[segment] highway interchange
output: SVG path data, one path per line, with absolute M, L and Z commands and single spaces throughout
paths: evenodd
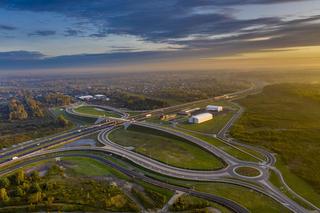
M 186 107 L 212 100 L 223 100 L 236 97 L 237 98 L 250 93 L 252 89 L 242 91 L 217 97 L 211 99 L 198 101 L 146 112 L 140 114 L 135 116 L 130 116 L 120 110 L 106 106 L 95 106 L 100 108 L 113 111 L 123 117 L 115 118 L 108 117 L 105 122 L 75 129 L 59 134 L 42 139 L 30 141 L 24 143 L 0 152 L 0 175 L 3 175 L 16 169 L 34 162 L 45 158 L 49 154 L 56 156 L 76 155 L 69 152 L 72 151 L 88 151 L 109 153 L 126 159 L 135 164 L 151 171 L 171 177 L 188 180 L 201 181 L 208 181 L 223 182 L 243 186 L 264 194 L 272 198 L 294 212 L 308 212 L 308 210 L 289 198 L 275 187 L 268 181 L 270 169 L 274 170 L 281 178 L 282 181 L 295 196 L 299 198 L 318 211 L 317 207 L 295 193 L 285 183 L 280 171 L 275 168 L 274 163 L 277 161 L 274 155 L 263 149 L 239 143 L 233 139 L 229 138 L 228 131 L 235 121 L 239 118 L 243 111 L 243 109 L 240 105 L 238 110 L 216 136 L 217 139 L 231 146 L 237 145 L 251 149 L 263 155 L 265 160 L 258 162 L 244 161 L 236 158 L 222 150 L 198 138 L 174 129 L 148 123 L 144 121 L 146 115 L 151 113 L 154 117 L 164 112 L 168 113 L 178 111 Z M 108 137 L 108 133 L 123 125 L 136 125 L 154 129 L 181 137 L 198 146 L 219 158 L 226 164 L 225 168 L 213 171 L 205 171 L 184 169 L 171 166 L 135 152 L 127 148 L 112 142 Z M 182 191 L 186 192 L 192 195 L 210 200 L 225 206 L 235 212 L 248 212 L 245 208 L 234 202 L 221 197 L 192 190 L 185 188 L 172 185 L 147 177 L 142 174 L 124 168 L 112 162 L 95 155 L 79 153 L 78 155 L 96 159 L 130 176 L 168 189 Z M 56 146 L 98 132 L 98 141 L 105 145 L 102 147 L 77 147 L 59 148 L 51 149 Z M 247 177 L 239 175 L 234 170 L 238 167 L 252 167 L 260 171 L 260 175 L 253 177 Z M 78 113 L 73 110 L 76 106 L 70 106 L 65 111 L 75 116 L 81 116 L 94 118 L 94 116 L 85 114 Z M 15 161 L 12 157 L 19 157 Z

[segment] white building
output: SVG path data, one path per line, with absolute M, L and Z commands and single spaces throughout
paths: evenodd
M 79 96 L 78 98 L 82 100 L 88 100 L 86 101 L 93 99 L 93 96 L 91 95 L 85 95 L 83 96 Z
M 94 99 L 99 100 L 104 100 L 108 101 L 111 100 L 107 97 L 105 96 L 107 95 L 100 94 L 96 94 L 95 96 L 94 94 Z
M 212 105 L 208 105 L 206 108 L 207 111 L 214 111 L 219 112 L 223 111 L 223 107 L 221 106 Z
M 97 94 L 93 96 L 95 97 L 94 98 L 98 99 L 102 99 L 106 98 L 106 96 L 102 94 Z
M 195 115 L 190 117 L 189 119 L 189 123 L 202 123 L 206 121 L 208 121 L 212 119 L 213 119 L 213 115 L 210 113 L 200 113 L 202 114 Z

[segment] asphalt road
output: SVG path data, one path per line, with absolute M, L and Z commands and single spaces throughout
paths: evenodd
M 281 203 L 288 208 L 295 212 L 307 212 L 304 208 L 299 205 L 280 192 L 268 182 L 268 172 L 269 166 L 272 166 L 275 161 L 274 156 L 267 151 L 255 149 L 265 154 L 268 160 L 266 165 L 262 165 L 252 162 L 241 161 L 216 147 L 209 144 L 199 139 L 183 133 L 158 126 L 139 122 L 135 122 L 136 125 L 142 125 L 150 128 L 154 128 L 160 131 L 165 131 L 171 134 L 184 138 L 190 142 L 195 144 L 206 150 L 221 159 L 227 164 L 226 168 L 216 171 L 208 171 L 188 170 L 175 167 L 168 165 L 131 151 L 108 140 L 107 135 L 108 131 L 114 126 L 114 123 L 93 126 L 78 130 L 73 131 L 53 138 L 47 138 L 40 142 L 40 145 L 33 143 L 12 150 L 1 154 L 0 157 L 4 159 L 19 153 L 23 153 L 19 157 L 19 161 L 28 159 L 35 156 L 40 156 L 47 153 L 61 152 L 75 150 L 88 150 L 101 151 L 114 154 L 126 158 L 136 164 L 155 172 L 169 176 L 185 179 L 200 181 L 208 181 L 222 180 L 226 177 L 235 177 L 245 181 L 234 181 L 234 184 L 240 185 L 247 187 L 265 194 Z M 101 142 L 106 144 L 106 147 L 98 148 L 78 147 L 46 151 L 45 149 L 55 144 L 61 143 L 67 140 L 98 131 L 103 129 L 107 129 L 100 134 L 98 138 Z M 152 113 L 153 115 L 165 111 L 175 111 L 191 105 L 205 101 L 227 99 L 231 94 L 210 99 L 165 108 L 151 111 L 142 115 L 131 117 L 136 119 L 134 120 L 144 119 L 146 114 Z M 259 177 L 252 178 L 239 176 L 233 171 L 236 166 L 250 166 L 258 169 L 262 172 Z M 227 138 L 227 132 L 234 122 L 241 114 L 243 108 L 239 110 L 219 133 L 218 138 L 226 143 L 238 143 Z M 246 180 L 255 181 L 259 184 L 264 186 L 263 189 L 247 183 Z M 118 124 L 132 121 L 125 118 L 114 120 Z M 0 165 L 8 165 L 12 162 L 9 158 Z M 234 96 L 244 94 L 250 90 L 232 94 Z M 158 182 L 154 182 L 160 186 L 166 183 Z M 121 171 L 121 167 L 114 166 Z M 74 113 L 70 109 L 68 113 Z M 145 177 L 140 174 L 139 178 Z M 151 179 L 147 181 L 157 181 Z M 229 207 L 232 209 L 232 203 Z M 189 193 L 193 193 L 191 190 Z
M 242 213 L 248 213 L 248 210 L 236 203 L 230 200 L 214 195 L 193 190 L 193 189 L 177 186 L 166 183 L 150 178 L 139 173 L 125 168 L 120 166 L 119 165 L 100 156 L 89 154 L 74 154 L 59 152 L 61 153 L 56 153 L 54 157 L 66 157 L 64 156 L 86 157 L 97 160 L 123 173 L 132 178 L 141 180 L 147 183 L 154 185 L 174 191 L 181 191 L 189 194 L 196 197 L 205 199 L 214 202 L 223 206 L 235 212 Z M 11 167 L 0 171 L 0 176 L 7 174 L 13 171 L 30 164 L 51 158 L 46 156 L 45 156 L 41 156 L 33 159 L 29 159 Z
M 222 158 L 229 165 L 224 169 L 213 171 L 209 171 L 187 170 L 171 166 L 149 158 L 143 155 L 136 153 L 108 140 L 107 135 L 110 129 L 108 129 L 99 134 L 98 140 L 106 145 L 106 146 L 102 148 L 109 152 L 125 158 L 138 165 L 158 173 L 177 178 L 189 180 L 204 181 L 215 181 L 230 177 L 243 179 L 243 182 L 235 181 L 234 184 L 241 185 L 262 193 L 274 199 L 286 207 L 295 212 L 306 212 L 307 210 L 289 198 L 273 186 L 268 181 L 268 174 L 267 167 L 258 163 L 248 162 L 238 160 L 220 150 L 218 157 Z M 184 138 L 216 155 L 219 149 L 199 139 L 185 134 L 181 132 L 177 132 L 173 130 L 152 124 L 150 124 L 135 122 L 134 125 L 142 125 L 149 128 L 153 128 Z M 249 177 L 241 176 L 235 173 L 234 169 L 240 166 L 248 166 L 256 168 L 261 172 L 261 175 L 257 177 Z M 255 181 L 256 183 L 264 186 L 263 190 L 253 185 L 248 186 L 245 181 Z

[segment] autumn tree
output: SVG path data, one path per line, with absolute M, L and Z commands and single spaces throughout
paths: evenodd
M 6 187 L 10 186 L 10 182 L 8 178 L 7 177 L 3 177 L 1 178 L 0 179 L 0 188 L 8 188 Z
M 0 201 L 5 201 L 3 202 L 9 201 L 9 197 L 7 193 L 7 190 L 5 188 L 1 188 L 0 191 Z

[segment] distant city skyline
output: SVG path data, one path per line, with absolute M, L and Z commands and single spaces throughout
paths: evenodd
M 52 0 L 48 1 L 34 0 L 6 0 L 0 2 L 0 72 L 34 70 L 75 72 L 78 70 L 83 72 L 126 71 L 196 70 L 211 70 L 224 69 L 231 70 L 282 69 L 311 70 L 320 68 L 320 0 L 159 0 Z

